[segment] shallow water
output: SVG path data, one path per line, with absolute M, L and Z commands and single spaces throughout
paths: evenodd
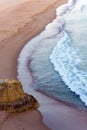
M 86 24 L 87 19 L 86 17 L 87 13 L 87 9 L 85 5 L 87 5 L 87 4 L 86 0 L 80 0 L 76 2 L 75 0 L 69 0 L 69 2 L 61 7 L 57 9 L 57 16 L 55 20 L 54 19 L 52 23 L 48 24 L 43 32 L 34 38 L 26 44 L 21 53 L 19 58 L 20 63 L 19 61 L 20 66 L 18 66 L 19 78 L 21 77 L 21 74 L 23 74 L 21 80 L 25 82 L 25 81 L 28 82 L 28 75 L 26 78 L 26 73 L 28 73 L 28 71 L 31 71 L 31 78 L 33 77 L 31 84 L 32 87 L 56 99 L 69 103 L 74 106 L 80 109 L 85 109 L 86 111 L 86 101 L 87 89 L 86 85 L 87 85 L 86 79 L 87 75 L 86 72 L 87 68 L 86 55 L 87 55 L 86 48 L 87 50 L 86 46 L 87 36 L 86 38 L 87 30 L 86 31 L 87 22 Z M 26 68 L 22 70 L 22 66 L 26 66 Z
M 50 55 L 51 54 L 53 49 L 56 44 L 56 42 L 52 42 L 52 40 L 55 41 L 55 39 L 45 39 L 47 40 L 42 40 L 41 43 L 39 43 L 38 47 L 35 51 L 31 58 L 32 60 L 30 64 L 29 65 L 30 69 L 31 67 L 33 77 L 34 79 L 32 86 L 33 86 L 35 90 L 36 89 L 54 98 L 55 99 L 57 99 L 61 101 L 64 101 L 71 104 L 72 105 L 79 108 L 85 109 L 85 105 L 84 105 L 76 94 L 70 91 L 70 89 L 66 86 L 64 82 L 61 78 L 59 74 L 54 70 L 54 68 L 49 59 Z
M 62 79 L 71 91 L 75 92 L 85 104 L 86 106 L 87 104 L 87 68 L 87 57 L 86 59 L 87 53 L 87 46 L 86 48 L 87 40 L 87 28 L 86 30 L 87 24 L 87 4 L 86 0 L 83 1 L 83 4 L 82 1 L 83 0 L 79 0 L 75 6 L 72 10 L 64 14 L 65 15 L 60 17 L 63 17 L 65 21 L 65 26 L 64 24 L 63 31 L 64 35 L 58 42 L 57 40 L 57 45 L 54 49 L 50 57 L 51 61 L 52 62 L 54 66 L 56 71 L 59 72 L 60 75 Z

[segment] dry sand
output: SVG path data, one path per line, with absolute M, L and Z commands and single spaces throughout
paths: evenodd
M 37 34 L 41 32 L 44 28 L 46 24 L 52 21 L 55 17 L 55 9 L 62 4 L 68 0 L 16 0 L 14 1 L 10 0 L 2 0 L 4 1 L 0 1 L 0 78 L 9 79 L 16 79 L 17 75 L 17 58 L 21 50 L 26 43 L 28 41 Z M 0 112 L 0 130 L 48 130 L 47 126 L 46 125 L 53 130 L 87 130 L 87 113 L 78 111 L 75 109 L 53 100 L 41 94 L 38 96 L 42 98 L 37 100 L 39 100 L 43 101 L 39 109 L 39 110 L 40 111 L 36 110 L 15 114 L 9 114 L 4 112 Z M 46 124 L 43 124 L 43 120 L 44 122 Z
M 64 0 L 59 0 L 59 3 L 58 0 L 46 0 L 46 2 L 43 1 L 45 0 L 24 0 L 26 1 L 22 0 L 16 0 L 15 2 L 11 2 L 14 0 L 2 0 L 5 1 L 9 1 L 10 4 L 8 5 L 9 4 L 4 5 L 1 1 L 0 3 L 5 7 L 1 6 L 0 17 L 0 61 L 0 78 L 6 78 L 13 79 L 17 77 L 17 58 L 21 50 L 27 41 L 29 41 L 32 37 L 41 32 L 41 31 L 47 23 L 51 22 L 52 20 L 55 16 L 55 10 L 57 6 L 62 4 L 63 2 L 64 4 Z M 18 5 L 17 2 L 17 1 L 18 1 Z M 42 24 L 39 24 L 40 23 Z

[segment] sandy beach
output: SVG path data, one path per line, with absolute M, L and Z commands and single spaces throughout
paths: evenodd
M 17 59 L 20 53 L 20 52 L 26 43 L 32 38 L 38 34 L 43 30 L 44 30 L 45 26 L 46 25 L 52 21 L 56 16 L 56 14 L 55 9 L 59 6 L 68 1 L 66 0 L 45 0 L 47 1 L 41 0 L 14 0 L 16 1 L 8 0 L 3 0 L 0 4 L 0 79 L 17 79 Z M 35 95 L 38 100 L 40 104 L 40 106 L 37 110 L 33 110 L 20 113 L 8 114 L 10 113 L 0 112 L 0 130 L 50 130 L 48 129 L 57 130 L 87 130 L 87 113 L 84 111 L 78 111 L 78 110 L 60 102 L 54 100 L 40 93 L 33 90 L 29 89 L 30 93 L 31 94 Z
M 2 60 L 0 63 L 0 78 L 5 78 L 13 79 L 17 77 L 17 57 L 18 57 L 21 50 L 26 43 L 33 37 L 41 32 L 44 28 L 46 24 L 52 21 L 52 19 L 54 19 L 56 14 L 55 13 L 55 9 L 59 6 L 64 3 L 64 0 L 57 2 L 59 1 L 55 0 L 53 2 L 50 0 L 49 0 L 45 2 L 44 1 L 40 2 L 40 0 L 33 1 L 33 2 L 30 0 L 18 0 L 14 2 L 10 1 L 12 0 L 8 0 L 10 2 L 7 2 L 7 0 L 4 0 L 7 3 L 11 3 L 10 5 L 6 4 L 3 4 L 3 2 L 0 2 L 1 3 L 0 14 L 0 59 Z M 45 21 L 44 19 L 45 17 Z M 42 24 L 39 24 L 40 23 Z

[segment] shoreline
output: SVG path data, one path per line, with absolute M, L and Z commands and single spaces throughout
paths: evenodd
M 28 57 L 26 56 L 25 55 L 25 59 L 29 59 L 24 62 L 26 63 L 24 68 L 22 68 L 26 71 L 27 69 L 26 75 L 27 75 L 25 79 L 27 79 L 28 76 L 30 80 L 29 79 L 29 84 L 25 85 L 25 83 L 24 82 L 28 83 L 27 82 L 27 80 L 25 81 L 22 80 L 22 76 L 20 76 L 20 71 L 23 71 L 21 70 L 18 71 L 19 75 L 18 78 L 23 84 L 23 86 L 25 86 L 26 89 L 26 85 L 27 86 L 30 86 L 30 88 L 35 90 L 36 92 L 41 93 L 41 94 L 46 96 L 46 97 L 50 98 L 55 101 L 63 104 L 67 106 L 77 110 L 78 111 L 83 111 L 87 112 L 87 109 L 85 108 L 80 108 L 76 106 L 76 105 L 72 103 L 68 103 L 68 102 L 61 99 L 58 99 L 53 96 L 51 96 L 48 94 L 47 94 L 44 92 L 36 88 L 36 89 L 31 86 L 35 83 L 35 80 L 33 76 L 33 71 L 31 67 L 30 66 L 31 63 L 33 59 L 32 60 L 32 56 L 35 51 L 38 47 L 39 46 L 37 42 L 36 45 L 37 43 L 37 48 L 35 44 L 32 45 L 32 41 L 30 43 L 30 44 L 28 43 L 26 45 L 28 49 L 30 53 L 28 53 Z M 22 64 L 21 62 L 21 57 L 23 56 L 19 55 L 18 61 L 20 63 L 18 66 L 19 68 L 18 69 L 22 66 L 20 65 L 25 63 L 22 62 Z M 23 54 L 26 49 L 26 53 L 27 52 L 26 47 L 25 47 L 22 53 Z M 31 44 L 31 46 L 29 49 L 29 45 L 30 45 Z M 35 92 L 34 95 L 33 93 L 32 93 L 34 97 Z M 25 89 L 26 92 L 28 91 Z M 32 47 L 33 49 L 34 50 L 31 49 Z M 22 72 L 21 75 L 23 75 Z M 27 73 L 28 71 L 28 75 Z M 27 45 L 28 44 L 28 47 Z M 25 76 L 25 73 L 24 74 Z
M 19 3 L 21 4 L 17 5 L 14 7 L 15 1 L 13 5 L 13 6 L 8 8 L 7 5 L 4 4 L 4 8 L 3 5 L 0 11 L 0 28 L 1 26 L 0 33 L 0 60 L 1 58 L 0 67 L 0 78 L 3 79 L 17 79 L 17 75 L 18 75 L 16 70 L 17 64 L 17 57 L 18 57 L 21 50 L 26 43 L 32 38 L 41 32 L 47 24 L 51 22 L 55 17 L 55 10 L 57 6 L 62 4 L 65 3 L 65 0 L 63 0 L 60 2 L 56 0 L 53 2 L 50 0 L 46 1 L 46 3 L 42 9 L 44 1 L 41 2 L 42 5 L 40 5 L 41 9 L 35 9 L 36 11 L 38 10 L 38 13 L 35 13 L 34 11 L 34 15 L 30 15 L 29 18 L 24 19 L 24 21 L 22 21 L 22 17 L 23 18 L 20 14 L 20 12 L 16 10 L 19 8 L 23 10 L 25 14 L 22 15 L 26 16 L 29 15 L 28 11 L 25 10 L 25 8 L 26 7 L 28 8 L 33 6 L 33 3 L 32 5 L 28 3 L 27 4 L 24 2 L 24 3 L 21 3 L 23 2 L 19 0 L 17 0 L 21 2 Z M 13 130 L 17 129 L 21 130 L 22 129 L 26 129 L 30 128 L 32 130 L 48 130 L 47 126 L 43 123 L 43 118 L 41 114 L 38 110 L 32 110 L 34 111 L 29 111 L 17 114 L 9 114 L 4 112 L 0 112 L 0 118 L 1 116 L 0 123 L 0 129 L 3 130 Z M 21 17 L 17 17 L 17 13 L 21 16 Z M 39 26 L 39 21 L 43 23 Z M 31 31 L 35 28 L 36 29 L 32 32 Z M 23 1 L 29 1 L 27 0 L 23 0 Z M 24 7 L 21 6 L 24 6 L 24 4 L 25 3 L 25 6 L 25 7 Z M 22 24 L 21 26 L 21 21 L 23 22 Z M 7 0 L 11 2 L 13 1 Z M 2 1 L 4 2 L 6 0 Z M 31 0 L 29 0 L 31 2 L 32 3 Z M 37 24 L 37 28 L 34 27 L 36 27 Z M 28 122 L 26 121 L 27 119 L 28 121 Z M 11 17 L 14 16 L 16 17 Z M 45 20 L 43 19 L 46 18 Z M 14 24 L 13 22 L 14 19 Z M 15 27 L 17 28 L 12 28 Z M 34 118 L 37 117 L 36 119 Z M 17 8 L 15 7 L 17 6 Z M 43 96 L 44 98 L 44 95 Z
M 29 66 L 28 68 L 29 63 L 27 62 L 27 58 L 29 61 L 29 56 L 31 61 L 31 57 L 33 52 L 36 48 L 35 49 L 37 42 L 37 37 L 35 37 L 36 43 L 31 40 L 26 45 L 23 49 L 20 56 L 19 57 L 18 62 L 19 60 L 20 65 L 22 64 L 23 64 L 22 68 L 19 65 L 19 68 L 21 68 L 19 71 L 20 71 L 19 73 L 19 77 L 18 77 L 22 83 L 24 87 L 24 91 L 30 93 L 39 101 L 40 105 L 40 107 L 38 109 L 41 113 L 42 114 L 44 123 L 51 129 L 54 130 L 66 130 L 64 129 L 69 130 L 74 130 L 81 129 L 79 130 L 85 130 L 87 129 L 86 124 L 87 119 L 86 116 L 87 118 L 87 113 L 84 111 L 80 111 L 76 109 L 71 107 L 70 105 L 68 106 L 62 102 L 57 101 L 37 91 L 32 89 L 32 83 L 33 79 L 31 77 L 32 75 L 30 70 L 30 74 L 28 71 L 29 71 Z M 22 77 L 23 73 L 25 76 L 24 79 Z M 22 74 L 21 72 L 20 74 L 21 70 L 22 69 L 23 70 L 24 70 Z M 23 55 L 23 54 L 25 54 L 24 58 Z M 29 88 L 26 86 L 30 86 Z M 28 79 L 29 82 L 27 82 Z M 83 120 L 84 117 L 84 122 Z M 26 55 L 25 53 L 26 51 Z M 26 79 L 26 82 L 25 80 Z M 83 128 L 84 126 L 84 129 Z
M 1 61 L 0 64 L 0 78 L 5 79 L 8 77 L 8 79 L 16 79 L 17 77 L 17 67 L 16 69 L 17 63 L 17 57 L 18 57 L 20 52 L 26 43 L 32 38 L 38 34 L 43 30 L 44 30 L 45 25 L 46 25 L 54 19 L 56 15 L 55 12 L 56 7 L 61 5 L 66 2 L 64 1 L 66 0 L 59 1 L 55 0 L 54 4 L 50 2 L 48 2 L 48 6 L 47 4 L 44 10 L 40 9 L 39 14 L 35 13 L 24 21 L 22 27 L 19 26 L 22 17 L 19 17 L 18 21 L 16 21 L 16 18 L 17 16 L 14 18 L 14 22 L 15 24 L 11 25 L 12 27 L 12 28 L 9 27 L 7 28 L 6 35 L 1 29 L 1 34 L 3 33 L 3 39 L 4 40 L 0 40 L 0 49 L 2 49 L 0 53 L 1 53 L 0 56 Z M 4 25 L 3 24 L 2 21 L 6 21 L 5 22 L 5 25 L 8 20 L 8 24 L 7 25 L 9 26 L 10 19 L 6 20 L 7 17 L 11 17 L 12 20 L 12 12 L 15 14 L 13 15 L 17 15 L 16 13 L 16 9 L 9 11 L 7 16 L 5 15 L 6 11 L 1 18 L 2 20 L 0 26 Z M 18 26 L 15 30 L 15 32 L 14 33 L 14 29 L 10 34 L 9 29 L 10 28 L 11 32 L 13 28 L 13 26 L 14 25 L 14 27 Z M 3 55 L 5 55 L 8 57 L 4 59 L 3 59 Z M 25 11 L 26 16 L 27 18 L 28 13 L 29 12 Z M 25 7 L 28 7 L 29 5 L 30 4 L 26 4 Z M 19 9 L 21 5 L 21 8 L 25 8 L 23 7 L 22 7 L 22 3 L 19 7 Z M 43 24 L 41 24 L 39 26 L 39 22 Z M 8 65 L 6 66 L 3 64 L 7 64 Z M 10 64 L 8 64 L 6 63 L 10 62 Z M 2 18 L 3 17 L 5 17 L 5 19 Z M 48 8 L 49 3 L 50 5 Z M 1 39 L 2 39 L 2 37 L 0 38 Z M 45 13 L 44 11 L 45 9 Z M 33 15 L 33 19 L 32 17 Z M 44 19 L 45 17 L 45 21 Z M 18 25 L 16 25 L 17 23 Z M 10 49 L 9 47 L 10 45 Z M 12 56 L 9 56 L 10 55 Z
M 40 103 L 40 108 L 39 106 L 38 110 L 28 111 L 22 113 L 16 114 L 9 114 L 2 112 L 0 112 L 0 116 L 1 116 L 0 122 L 1 126 L 0 125 L 1 130 L 20 130 L 24 129 L 37 130 L 49 130 L 49 128 L 53 130 L 78 130 L 76 129 L 83 130 L 87 130 L 87 113 L 83 111 L 82 112 L 70 107 L 71 106 L 66 106 L 66 105 L 60 102 L 54 100 L 36 91 L 31 88 L 28 88 L 28 90 L 25 90 L 36 97 Z M 35 20 L 28 23 L 27 22 L 23 28 L 19 28 L 15 34 L 10 37 L 0 42 L 0 60 L 1 58 L 0 67 L 0 78 L 17 79 L 17 73 L 16 69 L 17 65 L 17 58 L 21 50 L 25 44 L 26 43 L 32 38 L 41 32 L 44 28 L 46 24 L 52 21 L 55 17 L 55 10 L 57 6 L 59 5 L 59 6 L 63 3 L 65 3 L 65 0 L 62 0 L 62 2 L 57 1 L 59 2 L 53 4 L 47 8 L 47 5 L 44 13 L 44 10 L 39 14 L 35 16 L 34 15 L 32 19 Z M 38 22 L 41 20 L 42 24 L 40 27 Z M 43 21 L 43 19 L 41 19 L 46 17 L 47 19 Z M 35 28 L 37 24 L 38 28 Z M 32 32 L 30 31 L 36 29 Z M 31 30 L 27 30 L 30 28 Z M 52 1 L 48 0 L 50 1 L 49 3 Z M 51 15 L 50 16 L 50 17 L 47 16 Z M 56 1 L 58 0 L 54 0 Z

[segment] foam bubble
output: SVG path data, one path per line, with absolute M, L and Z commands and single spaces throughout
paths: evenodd
M 75 7 L 68 13 L 66 9 L 71 9 L 70 6 L 72 6 L 73 8 L 73 2 L 76 2 L 72 0 L 70 0 L 67 4 L 59 8 L 60 9 L 56 10 L 60 12 L 57 14 L 64 18 L 66 23 L 65 27 L 66 31 L 63 30 L 64 35 L 59 41 L 58 39 L 57 45 L 54 49 L 50 57 L 50 59 L 54 66 L 56 71 L 58 71 L 61 77 L 67 86 L 80 97 L 83 102 L 87 105 L 87 73 L 81 69 L 80 70 L 79 65 L 83 62 L 77 49 L 76 48 L 82 49 L 81 48 L 82 46 L 85 47 L 86 43 L 85 41 L 87 41 L 85 36 L 85 32 L 87 34 L 85 29 L 87 25 L 86 20 L 87 22 L 87 12 L 86 7 L 87 9 L 87 4 L 86 0 L 82 1 L 83 0 L 78 0 L 78 1 Z M 73 43 L 74 41 L 76 45 L 77 43 L 76 47 L 71 44 Z M 79 42 L 81 42 L 83 43 L 79 45 Z M 83 6 L 83 10 L 82 8 Z M 78 50 L 80 51 L 82 50 Z M 61 15 L 62 14 L 64 15 Z M 66 32 L 67 31 L 69 32 Z M 70 33 L 72 34 L 69 34 Z

